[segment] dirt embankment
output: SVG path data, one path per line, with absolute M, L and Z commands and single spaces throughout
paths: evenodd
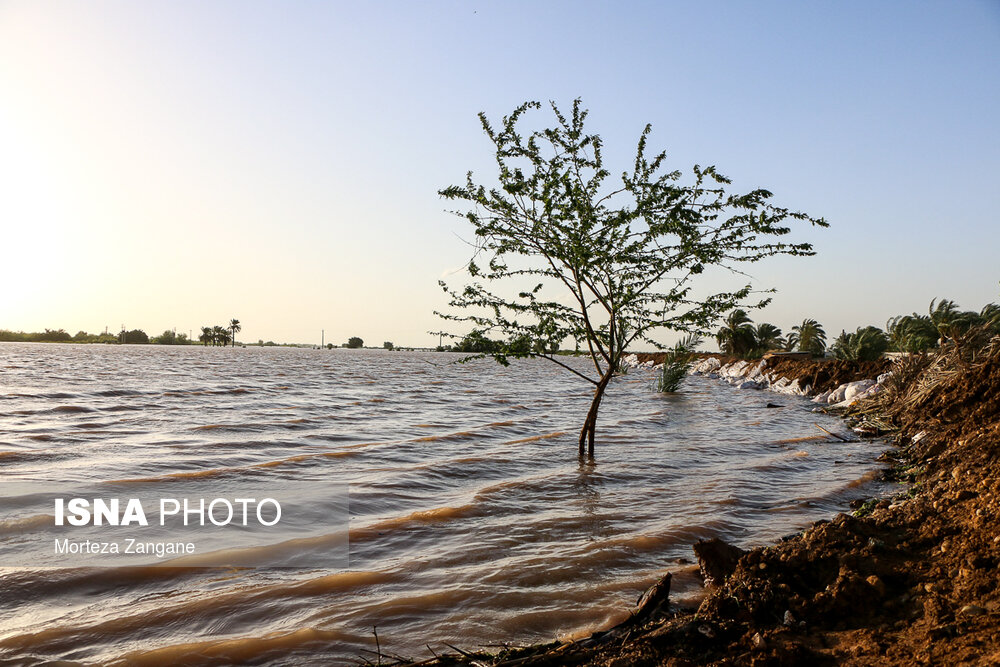
M 911 358 L 898 363 L 887 390 L 854 410 L 858 416 L 872 415 L 897 429 L 894 474 L 913 483 L 907 496 L 867 504 L 852 515 L 841 514 L 774 545 L 743 553 L 730 575 L 712 573 L 718 584 L 697 610 L 672 609 L 661 599 L 639 610 L 630 622 L 580 642 L 516 649 L 492 655 L 462 654 L 440 658 L 432 664 L 549 665 L 677 665 L 1000 665 L 1000 348 L 1000 340 L 984 350 L 950 350 L 932 359 Z M 887 370 L 880 365 L 851 367 L 845 362 L 782 361 L 772 368 L 821 390 Z M 704 569 L 718 569 L 719 563 L 703 562 Z M 670 585 L 665 577 L 658 594 Z
M 842 384 L 865 379 L 875 379 L 892 368 L 892 362 L 887 359 L 872 361 L 856 362 L 841 360 L 813 360 L 770 358 L 766 367 L 768 371 L 791 380 L 798 379 L 801 387 L 810 386 L 813 394 L 834 390 Z
M 888 359 L 861 362 L 832 359 L 803 359 L 779 357 L 768 359 L 766 371 L 791 380 L 798 379 L 801 387 L 810 386 L 813 394 L 830 391 L 845 383 L 866 379 L 875 379 L 880 375 L 892 369 L 893 362 Z M 640 364 L 651 360 L 655 364 L 662 363 L 665 353 L 640 353 L 636 355 Z M 702 353 L 699 357 L 717 357 L 724 364 L 740 361 L 738 357 L 713 353 Z

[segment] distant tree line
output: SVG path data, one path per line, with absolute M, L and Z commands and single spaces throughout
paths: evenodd
M 46 329 L 42 332 L 16 332 L 0 329 L 0 342 L 55 342 L 78 343 L 131 344 L 185 345 L 195 344 L 186 333 L 177 333 L 173 330 L 165 330 L 161 335 L 150 337 L 143 329 L 122 330 L 117 334 L 104 333 L 98 334 L 91 334 L 81 330 L 72 336 L 63 329 Z M 203 344 L 222 345 L 235 344 L 235 334 L 241 330 L 240 320 L 232 319 L 227 327 L 202 327 L 202 335 L 198 338 Z
M 112 334 L 90 334 L 82 330 L 72 336 L 63 329 L 46 329 L 42 332 L 16 332 L 0 328 L 0 342 L 63 342 L 86 343 L 114 343 L 118 342 L 117 336 Z
M 814 319 L 806 319 L 786 336 L 775 326 L 766 322 L 755 325 L 744 310 L 734 310 L 726 318 L 715 337 L 721 352 L 744 358 L 758 358 L 770 351 L 802 351 L 817 356 L 829 355 L 839 359 L 863 361 L 877 359 L 887 352 L 920 353 L 939 347 L 948 340 L 954 340 L 977 328 L 983 328 L 995 334 L 1000 334 L 1000 305 L 989 303 L 979 311 L 962 311 L 954 301 L 933 299 L 926 315 L 914 313 L 891 318 L 884 329 L 874 326 L 859 327 L 854 333 L 842 331 L 827 349 L 826 334 L 821 324 Z
M 178 334 L 171 330 L 164 331 L 160 336 L 150 337 L 141 329 L 123 330 L 116 334 L 107 333 L 93 334 L 81 330 L 72 336 L 63 329 L 46 329 L 42 332 L 14 332 L 7 330 L 0 330 L 0 342 L 62 342 L 69 343 L 140 344 L 184 345 L 192 343 L 186 334 Z
M 438 347 L 437 351 L 450 351 L 474 354 L 494 355 L 499 354 L 509 355 L 514 357 L 525 356 L 531 353 L 544 354 L 557 354 L 562 339 L 551 337 L 547 340 L 533 339 L 527 335 L 518 336 L 508 341 L 503 341 L 491 339 L 481 330 L 473 330 L 456 344 Z

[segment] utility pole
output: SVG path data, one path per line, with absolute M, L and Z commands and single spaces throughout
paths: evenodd
M 321 330 L 321 348 L 326 346 L 325 345 L 325 330 Z

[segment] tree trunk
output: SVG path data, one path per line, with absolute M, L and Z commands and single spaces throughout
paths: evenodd
M 612 369 L 610 367 L 598 384 L 595 390 L 593 399 L 583 427 L 580 433 L 579 442 L 579 456 L 583 458 L 586 444 L 587 455 L 590 459 L 594 459 L 594 443 L 597 417 L 599 409 L 605 390 L 613 375 Z

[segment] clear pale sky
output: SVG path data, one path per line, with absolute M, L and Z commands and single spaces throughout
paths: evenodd
M 970 310 L 1000 298 L 1000 1 L 939 2 L 195 2 L 0 2 L 0 327 L 14 330 L 143 328 L 149 335 L 241 319 L 243 341 L 319 342 L 321 328 L 335 344 L 355 334 L 371 344 L 432 345 L 442 324 L 431 312 L 446 306 L 437 282 L 467 261 L 469 229 L 435 193 L 472 170 L 488 181 L 491 157 L 475 113 L 499 117 L 527 98 L 568 104 L 579 95 L 590 110 L 590 129 L 603 135 L 614 174 L 625 168 L 644 123 L 654 125 L 652 146 L 669 150 L 671 167 L 714 164 L 741 188 L 767 187 L 778 204 L 827 218 L 829 230 L 804 230 L 794 238 L 815 242 L 817 257 L 778 259 L 749 267 L 758 285 L 779 289 L 773 304 L 753 317 L 787 328 L 807 317 L 817 318 L 831 335 L 912 311 L 925 312 L 931 297 L 949 297 Z

